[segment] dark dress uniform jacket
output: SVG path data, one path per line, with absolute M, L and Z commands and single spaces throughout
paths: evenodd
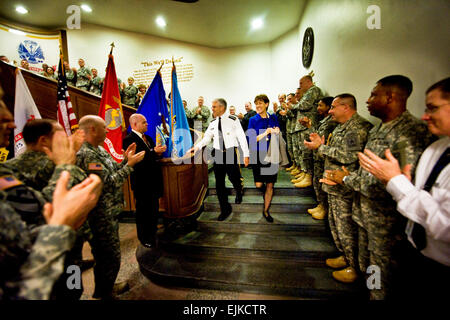
M 160 197 L 163 195 L 163 182 L 160 164 L 156 161 L 159 157 L 154 150 L 155 144 L 153 140 L 150 136 L 146 135 L 145 136 L 148 142 L 148 146 L 135 132 L 131 131 L 131 133 L 127 135 L 123 141 L 123 148 L 126 150 L 131 143 L 136 143 L 136 153 L 143 151 L 145 151 L 145 155 L 143 160 L 134 166 L 134 172 L 130 175 L 132 189 L 138 197 L 145 194 Z

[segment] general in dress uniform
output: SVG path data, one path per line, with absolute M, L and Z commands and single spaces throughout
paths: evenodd
M 212 104 L 212 108 L 214 119 L 209 125 L 202 140 L 194 147 L 187 151 L 190 152 L 199 150 L 213 140 L 214 171 L 216 182 L 216 188 L 221 210 L 218 220 L 222 221 L 226 219 L 232 211 L 232 208 L 228 201 L 228 196 L 225 184 L 225 175 L 227 175 L 236 191 L 236 196 L 235 203 L 242 203 L 243 188 L 237 152 L 239 146 L 243 153 L 245 167 L 249 162 L 249 153 L 248 146 L 245 134 L 242 128 L 238 117 L 224 114 L 226 110 L 227 104 L 224 99 L 215 99 Z

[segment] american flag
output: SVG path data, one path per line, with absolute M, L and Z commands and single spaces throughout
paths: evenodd
M 78 128 L 78 123 L 74 112 L 73 111 L 71 102 L 70 97 L 68 91 L 66 78 L 64 70 L 62 66 L 62 55 L 60 58 L 58 70 L 58 76 L 57 99 L 57 107 L 58 105 L 57 114 L 58 121 L 62 126 L 69 137 L 72 133 L 72 130 Z

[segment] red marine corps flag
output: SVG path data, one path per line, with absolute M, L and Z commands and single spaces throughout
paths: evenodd
M 108 59 L 108 63 L 104 83 L 103 91 L 100 104 L 99 116 L 105 120 L 108 132 L 104 144 L 104 148 L 109 152 L 116 162 L 120 163 L 124 158 L 122 152 L 122 130 L 125 130 L 125 126 L 117 78 L 112 53 L 112 47 Z
M 57 98 L 57 115 L 58 121 L 62 126 L 69 137 L 72 133 L 72 130 L 78 128 L 78 123 L 74 112 L 73 111 L 71 102 L 70 97 L 68 91 L 64 68 L 62 66 L 63 55 L 60 55 L 60 59 L 58 69 L 58 75 Z

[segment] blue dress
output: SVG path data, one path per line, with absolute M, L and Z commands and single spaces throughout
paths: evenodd
M 267 114 L 269 118 L 262 118 L 258 113 L 256 115 L 250 118 L 247 133 L 250 155 L 250 162 L 253 170 L 254 182 L 266 182 L 275 183 L 277 179 L 278 168 L 278 164 L 273 164 L 264 162 L 265 157 L 270 143 L 271 135 L 266 136 L 257 143 L 257 135 L 264 133 L 267 128 L 279 127 L 278 120 L 275 114 Z

